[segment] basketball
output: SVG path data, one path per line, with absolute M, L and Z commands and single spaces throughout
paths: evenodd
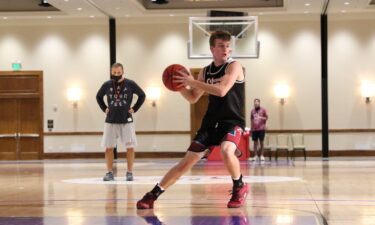
M 183 66 L 179 64 L 173 64 L 171 65 L 170 65 L 164 70 L 162 79 L 165 86 L 167 88 L 172 91 L 179 91 L 184 87 L 178 87 L 177 88 L 178 84 L 173 82 L 173 77 L 175 74 L 179 74 L 178 71 L 189 73 L 187 69 Z

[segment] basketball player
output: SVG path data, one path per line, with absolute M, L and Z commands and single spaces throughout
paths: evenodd
M 127 166 L 126 181 L 133 181 L 133 175 L 134 149 L 137 145 L 137 143 L 133 121 L 132 114 L 138 111 L 145 99 L 145 93 L 134 81 L 127 79 L 123 76 L 123 65 L 119 63 L 114 63 L 111 68 L 111 79 L 103 84 L 99 90 L 96 96 L 97 101 L 102 111 L 106 113 L 105 124 L 101 146 L 106 148 L 105 155 L 107 171 L 103 179 L 105 181 L 113 181 L 114 179 L 113 170 L 114 148 L 117 144 L 117 140 L 119 139 L 121 143 L 127 148 Z M 138 96 L 136 103 L 131 107 L 133 96 L 134 94 Z M 104 103 L 103 96 L 107 97 L 108 106 Z
M 205 150 L 212 146 L 217 145 L 221 145 L 221 153 L 225 166 L 232 178 L 233 183 L 232 196 L 227 205 L 228 208 L 237 208 L 244 205 L 248 191 L 248 185 L 243 182 L 239 161 L 236 154 L 238 144 L 245 125 L 244 104 L 244 74 L 240 63 L 229 58 L 231 51 L 230 44 L 231 36 L 228 32 L 216 31 L 210 37 L 209 43 L 213 58 L 213 62 L 201 70 L 196 81 L 192 75 L 179 72 L 181 74 L 175 77 L 175 82 L 182 86 L 189 87 L 181 90 L 181 95 L 191 103 L 196 103 L 201 96 L 206 92 L 209 94 L 209 104 L 201 126 L 182 160 L 167 172 L 160 182 L 149 192 L 145 194 L 143 198 L 137 202 L 137 209 L 148 209 L 153 208 L 154 202 L 166 189 L 172 185 L 185 173 L 189 170 L 200 160 L 203 155 Z

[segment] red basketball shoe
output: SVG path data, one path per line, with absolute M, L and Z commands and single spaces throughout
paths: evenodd
M 249 185 L 245 183 L 242 187 L 233 187 L 232 192 L 232 196 L 227 205 L 228 208 L 238 208 L 244 205 L 246 201 L 246 199 L 249 189 Z
M 137 202 L 137 209 L 153 209 L 154 205 L 154 200 L 155 202 L 156 198 L 151 192 L 147 192 L 143 197 L 142 199 Z

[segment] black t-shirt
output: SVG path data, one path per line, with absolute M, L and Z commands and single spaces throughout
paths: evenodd
M 209 102 L 207 111 L 204 117 L 202 122 L 202 126 L 208 127 L 217 126 L 217 123 L 224 123 L 234 125 L 232 126 L 238 125 L 242 127 L 246 126 L 245 125 L 244 104 L 245 103 L 244 98 L 245 93 L 244 89 L 245 81 L 236 81 L 234 84 L 225 96 L 221 97 L 209 94 Z M 214 84 L 220 82 L 220 78 L 225 75 L 227 67 L 233 62 L 233 60 L 229 60 L 221 66 L 216 67 L 213 62 L 209 65 L 205 67 L 203 72 L 205 83 Z
M 103 112 L 108 108 L 109 110 L 105 122 L 110 123 L 129 123 L 133 122 L 132 115 L 128 112 L 131 107 L 132 102 L 134 94 L 138 96 L 137 101 L 132 108 L 136 113 L 145 100 L 145 94 L 143 90 L 133 81 L 129 79 L 125 79 L 119 83 L 112 80 L 106 81 L 101 87 L 97 93 L 96 98 L 99 105 Z M 107 104 L 104 102 L 103 97 L 106 96 L 107 100 Z

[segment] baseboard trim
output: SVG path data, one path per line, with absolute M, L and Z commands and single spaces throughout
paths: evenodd
M 104 158 L 104 153 L 98 152 L 79 152 L 75 153 L 44 153 L 43 155 L 44 159 L 87 159 Z M 369 150 L 331 150 L 330 153 L 330 157 L 356 157 L 375 156 L 375 151 Z M 136 152 L 136 158 L 182 158 L 185 154 L 185 152 Z M 322 154 L 320 150 L 311 150 L 306 152 L 308 157 L 322 157 Z M 118 158 L 125 158 L 127 153 L 122 152 L 118 154 Z M 278 155 L 280 157 L 286 157 L 286 152 L 281 150 Z M 301 151 L 297 151 L 295 154 L 296 157 L 300 157 L 303 155 Z M 272 157 L 275 158 L 275 151 L 272 151 Z M 266 152 L 265 154 L 266 158 L 268 155 Z M 291 152 L 288 153 L 291 155 Z
M 364 156 L 362 157 L 369 156 L 375 156 L 375 151 L 369 150 L 332 150 L 328 153 L 330 157 L 359 157 Z M 322 152 L 319 150 L 308 150 L 310 151 L 306 151 L 307 158 L 308 157 L 322 157 Z M 286 151 L 280 151 L 278 155 L 278 157 L 286 157 Z M 301 151 L 296 151 L 295 154 L 296 157 L 301 157 L 303 156 L 303 152 Z M 275 151 L 272 151 L 272 157 L 275 157 Z M 292 151 L 289 151 L 289 156 L 291 156 Z M 265 152 L 265 156 L 268 156 L 267 152 L 266 154 Z
M 74 132 L 68 131 L 70 132 L 44 132 L 44 136 L 100 136 L 104 133 L 100 131 L 86 131 Z M 166 131 L 136 131 L 137 136 L 138 135 L 190 135 L 191 131 L 178 130 L 172 131 L 173 130 L 168 130 Z M 297 133 L 314 134 L 318 134 L 322 133 L 320 129 L 289 129 L 281 130 L 271 129 L 266 131 L 266 132 L 270 134 L 288 133 Z M 330 129 L 329 132 L 332 133 L 375 133 L 375 129 Z
M 103 135 L 103 132 L 99 131 L 85 132 L 86 131 L 82 132 L 44 132 L 44 136 L 99 136 Z M 136 131 L 136 134 L 139 135 L 190 135 L 190 131 Z
M 78 152 L 76 153 L 44 153 L 43 155 L 44 159 L 87 159 L 104 158 L 104 151 L 103 153 L 99 152 Z M 185 154 L 185 152 L 136 152 L 135 155 L 136 158 L 182 158 Z M 122 152 L 117 154 L 119 158 L 124 158 L 126 157 L 126 153 L 124 152 Z

